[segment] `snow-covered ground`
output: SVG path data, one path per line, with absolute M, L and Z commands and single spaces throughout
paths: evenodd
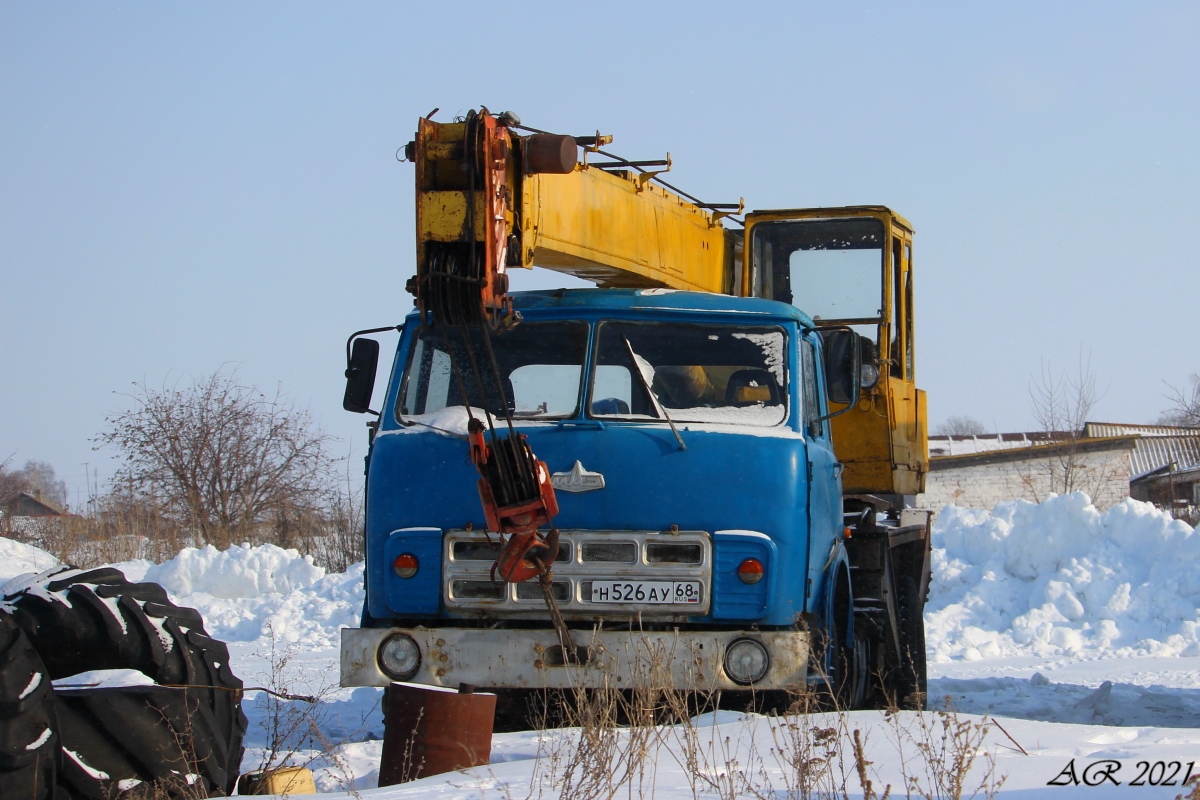
M 1130 500 L 1101 513 L 1080 493 L 1036 503 L 1002 503 L 991 511 L 947 507 L 939 514 L 934 533 L 933 580 L 926 612 L 931 706 L 952 707 L 966 723 L 986 714 L 1000 722 L 986 733 L 997 776 L 1007 776 L 1000 793 L 1017 797 L 1103 796 L 1176 798 L 1181 776 L 1200 763 L 1200 534 L 1147 505 Z M 312 759 L 323 792 L 352 788 L 374 798 L 440 797 L 451 798 L 558 796 L 564 788 L 551 782 L 573 745 L 572 732 L 498 734 L 489 768 L 429 778 L 400 787 L 375 789 L 382 732 L 379 689 L 337 689 L 337 639 L 340 626 L 355 625 L 362 602 L 361 567 L 330 576 L 293 551 L 266 546 L 189 550 L 161 566 L 139 561 L 119 565 L 131 579 L 157 580 L 180 604 L 200 608 L 210 633 L 229 642 L 235 671 L 250 685 L 320 696 L 317 707 L 296 701 L 272 707 L 265 692 L 249 692 L 246 769 L 256 768 L 269 753 L 269 722 L 303 717 L 318 722 L 290 744 L 300 761 Z M 780 749 L 798 733 L 775 719 L 722 713 L 699 718 L 691 728 L 665 728 L 650 742 L 642 780 L 620 794 L 641 797 L 728 796 L 732 780 L 745 796 L 785 797 L 796 772 Z M 890 784 L 896 797 L 913 778 L 929 786 L 925 761 L 944 761 L 944 753 L 925 758 L 919 740 L 939 742 L 943 719 L 935 714 L 856 712 L 837 720 L 808 719 L 813 726 L 839 728 L 846 758 L 852 730 L 863 732 L 875 792 Z M 49 567 L 54 560 L 35 548 L 0 539 L 0 579 Z M 863 795 L 848 760 L 850 797 Z M 698 759 L 691 770 L 683 767 L 689 744 Z M 965 796 L 979 783 L 980 760 Z M 1129 785 L 1143 771 L 1143 786 Z M 1174 785 L 1150 786 L 1172 777 Z

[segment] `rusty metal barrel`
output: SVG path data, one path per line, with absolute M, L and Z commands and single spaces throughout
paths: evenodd
M 485 765 L 489 762 L 497 696 L 489 693 L 475 693 L 471 685 L 461 684 L 458 691 L 449 688 L 394 682 L 385 690 L 384 705 L 385 729 L 379 775 L 379 786 L 388 786 L 450 771 Z

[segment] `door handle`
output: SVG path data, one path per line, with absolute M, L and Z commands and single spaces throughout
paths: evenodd
M 835 478 L 840 478 L 844 471 L 845 465 L 841 462 L 834 462 L 832 466 Z

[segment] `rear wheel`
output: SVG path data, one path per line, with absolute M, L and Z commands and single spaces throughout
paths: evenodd
M 927 669 L 923 609 L 915 579 L 904 575 L 897 583 L 897 611 L 901 652 L 895 673 L 896 679 L 893 685 L 897 705 L 903 709 L 920 710 L 925 708 L 927 689 Z

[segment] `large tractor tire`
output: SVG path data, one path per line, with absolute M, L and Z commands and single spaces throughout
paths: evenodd
M 82 800 L 107 800 L 115 794 L 113 790 L 129 792 L 121 799 L 173 797 L 191 798 L 226 794 L 226 788 L 238 775 L 228 770 L 227 733 L 213 728 L 213 715 L 205 713 L 201 700 L 188 689 L 153 686 L 133 686 L 129 687 L 56 690 L 63 754 L 58 783 L 67 798 Z
M 58 724 L 51 680 L 41 660 L 23 632 L 10 615 L 0 609 L 0 800 L 43 800 L 53 797 L 58 761 L 60 757 Z
M 230 794 L 234 789 L 242 757 L 246 718 L 241 708 L 242 682 L 231 673 L 226 645 L 207 636 L 199 612 L 173 605 L 160 585 L 128 582 L 120 571 L 109 567 L 86 571 L 58 568 L 6 586 L 3 604 L 41 658 L 52 681 L 95 670 L 130 669 L 142 672 L 160 687 L 130 687 L 58 692 L 59 713 L 63 715 L 60 784 L 70 797 L 107 798 L 122 787 L 161 785 L 170 796 L 186 793 Z M 195 775 L 191 786 L 174 789 L 167 785 L 177 776 Z

